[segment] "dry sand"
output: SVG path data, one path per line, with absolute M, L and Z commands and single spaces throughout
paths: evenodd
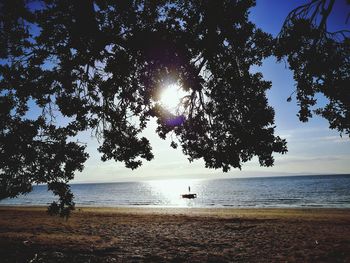
M 350 210 L 332 209 L 206 209 L 117 208 L 85 208 L 77 209 L 68 221 L 46 215 L 45 208 L 31 207 L 0 207 L 0 262 L 168 262 L 350 262 Z

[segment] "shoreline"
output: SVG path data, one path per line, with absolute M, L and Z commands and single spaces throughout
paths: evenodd
M 246 208 L 235 209 L 225 208 L 119 208 L 77 207 L 67 222 L 61 218 L 47 216 L 46 207 L 0 206 L 0 253 L 4 262 L 27 262 L 36 259 L 32 262 L 110 262 L 276 262 L 284 261 L 293 262 L 350 262 L 350 209 L 326 209 L 322 208 L 300 209 L 286 209 L 270 208 L 266 209 Z
M 240 208 L 224 207 L 171 207 L 163 206 L 165 207 L 156 206 L 158 207 L 146 206 L 122 206 L 108 207 L 86 206 L 76 206 L 72 213 L 83 212 L 105 213 L 120 214 L 150 214 L 156 215 L 167 214 L 195 216 L 205 216 L 220 217 L 225 216 L 230 217 L 240 215 L 253 216 L 257 217 L 265 215 L 282 216 L 282 215 L 289 216 L 298 216 L 303 215 L 305 216 L 318 215 L 322 217 L 329 215 L 333 216 L 338 215 L 345 215 L 349 214 L 349 220 L 350 218 L 350 208 L 340 208 L 318 207 L 307 207 L 303 208 L 285 207 L 282 208 L 276 207 L 259 208 L 259 207 L 254 208 L 244 207 Z M 5 210 L 34 211 L 46 211 L 47 205 L 33 205 L 28 206 L 24 205 L 0 205 L 0 211 Z
M 94 206 L 86 205 L 76 205 L 74 209 L 86 209 L 109 210 L 124 210 L 128 209 L 133 210 L 162 210 L 166 209 L 173 210 L 214 210 L 212 211 L 219 210 L 217 211 L 226 210 L 228 211 L 233 210 L 270 210 L 331 210 L 339 210 L 350 211 L 350 207 L 334 207 L 324 206 L 326 207 L 318 206 L 293 207 L 283 206 L 256 207 L 250 206 L 242 206 L 238 207 L 230 206 L 209 206 L 205 207 L 195 206 L 180 206 L 142 205 L 130 205 L 102 206 L 92 205 Z M 0 204 L 0 209 L 10 208 L 8 209 L 22 208 L 35 209 L 46 208 L 51 204 L 50 203 L 46 204 L 31 204 L 27 205 L 21 204 Z

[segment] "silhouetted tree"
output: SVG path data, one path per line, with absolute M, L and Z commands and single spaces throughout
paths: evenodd
M 0 121 L 0 199 L 10 197 L 29 192 L 33 184 L 48 183 L 49 190 L 60 197 L 58 203 L 54 202 L 49 209 L 50 213 L 67 216 L 74 205 L 68 183 L 73 177 L 75 171 L 83 169 L 83 165 L 88 156 L 85 151 L 85 145 L 78 142 L 76 137 L 80 131 L 91 130 L 102 142 L 98 149 L 102 154 L 102 161 L 112 159 L 123 162 L 127 168 L 135 169 L 142 164 L 142 159 L 150 161 L 153 157 L 148 139 L 140 135 L 151 118 L 156 118 L 158 126 L 156 131 L 163 140 L 170 133 L 176 136 L 184 154 L 191 160 L 203 159 L 206 167 L 228 171 L 231 167 L 237 168 L 257 155 L 261 166 L 273 166 L 273 153 L 286 153 L 286 141 L 274 135 L 274 109 L 267 104 L 266 91 L 272 84 L 263 80 L 261 73 L 252 73 L 249 68 L 253 65 L 261 65 L 263 59 L 271 55 L 274 46 L 279 58 L 293 53 L 295 46 L 288 49 L 289 37 L 293 34 L 294 22 L 286 22 L 277 45 L 271 36 L 263 32 L 248 20 L 248 10 L 255 4 L 253 0 L 231 1 L 159 1 L 61 0 L 13 0 L 0 2 L 0 59 L 0 100 L 1 104 Z M 168 111 L 159 101 L 159 94 L 163 85 L 177 83 L 186 93 L 175 112 Z M 309 104 L 309 89 L 313 90 L 315 85 L 306 83 L 297 90 L 303 106 Z M 349 78 L 344 68 L 328 73 L 343 78 Z M 325 45 L 325 57 L 339 56 L 339 49 L 330 52 Z M 296 73 L 299 69 L 290 61 L 291 67 Z M 338 114 L 349 112 L 340 107 Z M 320 42 L 314 42 L 315 47 L 321 47 Z M 178 144 L 172 141 L 171 146 L 176 148 Z M 346 61 L 335 61 L 342 66 Z M 295 20 L 291 14 L 288 21 Z
M 328 120 L 331 129 L 336 129 L 340 132 L 350 135 L 350 35 L 350 30 L 342 30 L 335 32 L 329 32 L 327 28 L 327 21 L 336 0 L 313 0 L 308 3 L 297 8 L 291 11 L 285 21 L 282 29 L 277 39 L 277 43 L 275 51 L 276 56 L 280 60 L 286 56 L 289 67 L 293 72 L 296 83 L 296 97 L 300 106 L 299 117 L 301 121 L 305 122 L 313 115 L 310 106 L 316 105 L 317 101 L 315 95 L 319 93 L 323 95 L 327 98 L 327 104 L 313 111 L 318 115 L 320 115 Z M 287 99 L 290 101 L 291 97 Z

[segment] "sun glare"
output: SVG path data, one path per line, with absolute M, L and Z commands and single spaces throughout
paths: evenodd
M 177 84 L 171 84 L 169 85 L 164 87 L 160 95 L 160 103 L 167 109 L 172 112 L 176 111 L 181 102 L 181 100 L 186 94 L 181 87 Z
M 198 183 L 201 181 L 190 179 L 183 179 L 185 180 L 177 179 L 171 179 L 167 180 L 161 180 L 149 181 L 148 183 L 150 186 L 154 195 L 158 196 L 161 198 L 164 205 L 167 206 L 188 207 L 196 204 L 196 200 L 190 200 L 181 198 L 181 194 L 188 194 L 190 189 L 191 193 L 196 193 L 196 190 L 198 190 Z

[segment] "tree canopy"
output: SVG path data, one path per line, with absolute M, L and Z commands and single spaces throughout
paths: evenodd
M 328 120 L 331 129 L 336 129 L 340 132 L 350 136 L 350 30 L 341 30 L 334 32 L 329 32 L 327 28 L 327 21 L 336 0 L 312 0 L 312 1 L 291 11 L 286 19 L 279 36 L 278 35 L 275 51 L 276 56 L 280 60 L 285 57 L 287 57 L 289 68 L 293 71 L 296 84 L 297 101 L 300 106 L 299 119 L 304 122 L 308 120 L 314 113 L 323 117 Z M 326 105 L 318 108 L 312 112 L 310 106 L 318 105 L 316 97 L 317 93 L 325 96 L 328 101 Z
M 1 61 L 0 72 L 0 199 L 12 197 L 31 191 L 33 184 L 45 183 L 60 199 L 49 207 L 49 213 L 67 215 L 74 205 L 68 183 L 74 176 L 74 171 L 81 171 L 88 157 L 85 146 L 76 139 L 80 131 L 91 130 L 99 139 L 103 161 L 111 159 L 124 163 L 127 168 L 135 169 L 142 165 L 142 161 L 154 158 L 149 140 L 141 135 L 152 117 L 157 120 L 156 134 L 165 139 L 169 133 L 178 138 L 170 144 L 175 148 L 179 145 L 190 160 L 203 159 L 206 167 L 227 171 L 231 168 L 241 168 L 242 164 L 256 156 L 261 166 L 272 166 L 274 162 L 273 153 L 287 153 L 286 141 L 274 134 L 274 109 L 267 104 L 266 91 L 272 86 L 259 72 L 254 73 L 250 70 L 253 65 L 261 65 L 264 58 L 274 55 L 279 59 L 287 58 L 297 84 L 297 98 L 301 108 L 299 115 L 304 122 L 311 114 L 308 106 L 315 104 L 314 93 L 321 92 L 330 100 L 329 105 L 315 112 L 329 120 L 331 128 L 350 134 L 349 107 L 349 39 L 345 32 L 332 34 L 326 31 L 324 20 L 334 1 L 325 7 L 326 0 L 310 1 L 310 5 L 292 11 L 277 39 L 264 32 L 248 19 L 249 9 L 256 4 L 254 0 L 230 1 L 181 1 L 159 0 L 155 1 L 63 0 L 13 0 L 0 2 L 0 57 Z M 186 93 L 174 113 L 160 104 L 159 97 L 163 85 L 175 83 Z M 56 122 L 57 115 L 65 117 L 65 122 Z M 33 107 L 36 111 L 35 117 L 29 113 Z M 321 14 L 321 23 L 316 17 Z

